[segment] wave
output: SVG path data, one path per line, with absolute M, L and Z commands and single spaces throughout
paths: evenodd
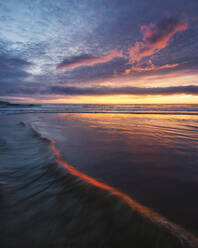
M 77 170 L 63 160 L 54 140 L 42 135 L 33 127 L 24 123 L 20 123 L 8 121 L 2 121 L 0 127 L 0 138 L 1 170 L 0 177 L 1 221 L 0 236 L 2 243 L 2 247 L 8 248 L 23 247 L 58 247 L 62 248 L 95 247 L 134 247 L 138 248 L 149 247 L 155 248 L 190 247 L 198 247 L 198 241 L 194 236 L 182 228 L 170 222 L 166 219 L 148 208 L 141 205 L 125 194 L 110 186 L 96 180 Z
M 181 115 L 179 114 L 186 115 L 198 115 L 198 105 L 101 105 L 87 104 L 89 105 L 83 104 L 47 104 L 37 105 L 39 104 L 31 105 L 17 104 L 17 106 L 13 105 L 0 105 L 0 114 L 3 115 L 17 114 L 40 113 L 115 113 L 138 114 L 174 114 Z

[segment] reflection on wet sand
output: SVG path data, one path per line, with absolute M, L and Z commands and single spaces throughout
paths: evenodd
M 64 133 L 63 126 L 70 129 L 74 128 L 68 120 L 64 119 L 58 119 L 48 115 L 47 122 L 39 116 L 35 119 L 29 116 L 30 126 L 26 124 L 16 122 L 11 118 L 4 119 L 0 126 L 0 133 L 3 141 L 0 147 L 2 164 L 0 176 L 1 190 L 0 196 L 2 200 L 0 207 L 2 216 L 1 237 L 0 237 L 3 242 L 3 248 L 30 247 L 58 247 L 62 248 L 69 247 L 79 248 L 86 247 L 129 247 L 134 246 L 139 248 L 148 247 L 173 247 L 183 248 L 197 247 L 197 239 L 188 232 L 155 213 L 150 209 L 141 205 L 125 194 L 116 189 L 89 176 L 73 167 L 63 160 L 62 152 L 57 149 L 58 145 L 53 138 L 46 136 L 52 127 L 55 132 L 49 132 L 58 138 L 58 133 Z M 64 148 L 67 150 L 67 143 Z M 31 129 L 32 124 L 35 129 Z M 59 122 L 63 120 L 63 124 Z M 39 131 L 43 131 L 41 135 Z
M 198 139 L 197 116 L 177 115 L 148 115 L 114 114 L 58 114 L 40 117 L 35 123 L 40 126 L 40 130 L 55 139 L 63 157 L 69 163 L 75 165 L 75 168 L 128 194 L 145 205 L 149 206 L 175 222 L 182 225 L 196 233 L 198 229 L 198 223 L 197 214 L 198 202 L 195 196 L 198 189 L 198 173 L 197 169 L 198 153 Z
M 136 228 L 135 233 L 141 236 L 142 235 L 142 239 L 146 238 L 143 242 L 147 243 L 149 247 L 150 245 L 146 239 L 147 234 L 148 235 L 151 240 L 152 245 L 157 246 L 161 243 L 161 244 L 175 247 L 189 246 L 196 247 L 198 244 L 198 240 L 192 235 L 180 227 L 172 223 L 158 214 L 154 212 L 150 209 L 138 203 L 131 198 L 127 195 L 123 193 L 108 185 L 98 181 L 79 171 L 70 165 L 66 162 L 62 160 L 60 152 L 56 147 L 56 142 L 52 139 L 48 139 L 51 141 L 50 146 L 52 150 L 56 156 L 57 163 L 61 165 L 67 169 L 67 171 L 78 178 L 79 178 L 91 185 L 103 190 L 108 191 L 113 195 L 119 198 L 125 202 L 130 206 L 132 211 L 136 212 L 136 214 L 140 216 L 142 223 L 141 225 L 144 225 L 144 232 L 149 232 L 146 234 L 142 234 L 142 226 L 140 230 L 137 222 L 134 228 Z M 142 244 L 133 243 L 133 239 L 131 245 L 135 244 L 138 248 Z M 152 222 L 147 225 L 150 227 L 147 227 L 146 221 L 147 222 Z M 151 232 L 147 229 L 148 228 L 151 228 Z M 135 225 L 131 223 L 132 226 Z M 134 242 L 139 242 L 138 240 Z M 158 229 L 158 231 L 155 230 Z

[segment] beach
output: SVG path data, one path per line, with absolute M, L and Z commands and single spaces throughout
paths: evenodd
M 139 0 L 67 0 L 36 0 L 10 0 L 0 1 L 0 248 L 198 248 L 198 66 L 198 20 L 197 16 L 198 8 L 197 0 L 186 1 L 176 0 L 157 1 Z
M 142 206 L 149 207 L 149 211 L 143 210 L 154 222 L 171 222 L 167 229 L 171 233 L 176 224 L 197 235 L 198 225 L 197 214 L 198 202 L 196 198 L 198 170 L 197 166 L 198 156 L 198 151 L 197 115 L 178 115 L 107 113 L 61 113 L 57 114 L 41 113 L 28 113 L 26 114 L 4 115 L 0 124 L 1 144 L 1 180 L 3 204 L 7 209 L 3 217 L 5 225 L 2 232 L 4 237 L 11 237 L 22 246 L 30 242 L 38 247 L 34 242 L 42 239 L 42 247 L 47 247 L 47 241 L 52 245 L 52 240 L 47 238 L 47 233 L 53 233 L 55 241 L 63 239 L 60 247 L 66 244 L 65 235 L 72 232 L 81 239 L 79 232 L 85 233 L 90 231 L 90 226 L 101 226 L 92 234 L 84 239 L 88 246 L 94 245 L 93 240 L 101 245 L 97 239 L 101 239 L 101 235 L 110 236 L 109 229 L 116 233 L 123 226 L 125 234 L 122 240 L 117 241 L 110 237 L 110 242 L 115 242 L 113 247 L 120 247 L 120 242 L 132 244 L 139 241 L 131 238 L 131 228 L 138 227 L 130 208 L 134 209 L 138 203 L 137 211 L 142 217 Z M 21 235 L 30 223 L 29 228 L 20 240 L 17 235 Z M 71 235 L 66 242 L 74 242 Z M 82 215 L 82 210 L 85 215 L 84 220 L 79 219 Z M 7 243 L 5 247 L 18 247 Z M 65 216 L 65 220 L 60 223 L 61 216 Z M 161 221 L 161 216 L 166 217 L 166 221 Z M 80 222 L 71 227 L 70 221 L 75 223 Z M 165 228 L 158 227 L 157 233 Z M 179 235 L 186 232 L 182 228 Z M 41 225 L 41 230 L 37 231 L 38 225 Z M 76 243 L 70 247 L 79 247 Z M 143 232 L 150 232 L 146 227 Z M 102 233 L 99 228 L 106 230 Z M 81 203 L 88 199 L 88 203 Z M 139 247 L 144 247 L 139 242 Z M 20 226 L 17 232 L 16 226 Z M 83 227 L 79 230 L 78 225 Z M 173 236 L 177 234 L 173 231 Z M 145 242 L 149 241 L 145 237 Z

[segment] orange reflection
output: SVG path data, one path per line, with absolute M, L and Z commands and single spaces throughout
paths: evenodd
M 51 141 L 50 146 L 56 157 L 56 159 L 57 163 L 67 169 L 69 173 L 96 187 L 109 192 L 113 195 L 121 199 L 131 207 L 132 211 L 136 211 L 137 212 L 144 217 L 148 218 L 154 225 L 158 226 L 161 230 L 161 231 L 166 233 L 167 231 L 171 233 L 177 238 L 189 242 L 189 240 L 192 241 L 192 244 L 197 242 L 195 237 L 190 233 L 189 233 L 184 229 L 177 225 L 169 221 L 165 218 L 154 212 L 150 209 L 147 207 L 143 206 L 137 202 L 127 195 L 119 191 L 114 188 L 99 181 L 79 171 L 69 164 L 61 159 L 61 155 L 59 151 L 56 147 L 55 144 L 55 140 L 51 139 L 49 140 Z
M 55 154 L 57 163 L 61 165 L 68 170 L 71 174 L 80 178 L 88 183 L 93 185 L 97 187 L 108 191 L 120 198 L 122 199 L 130 205 L 133 209 L 134 210 L 140 212 L 140 213 L 145 215 L 154 220 L 155 218 L 156 222 L 159 218 L 162 219 L 162 218 L 160 215 L 156 213 L 155 213 L 150 209 L 141 205 L 135 201 L 127 195 L 121 192 L 110 186 L 98 181 L 98 180 L 95 179 L 90 177 L 87 175 L 79 171 L 69 164 L 61 159 L 61 155 L 58 149 L 56 148 L 55 143 L 56 143 L 55 140 L 54 140 L 50 138 L 51 143 L 50 146 L 51 149 L 54 153 Z M 168 221 L 164 219 L 163 217 L 164 221 Z
M 173 150 L 182 145 L 180 139 L 191 134 L 194 140 L 198 140 L 197 130 L 192 128 L 198 120 L 198 115 L 184 115 L 150 114 L 113 114 L 105 113 L 91 114 L 85 113 L 83 114 L 58 114 L 56 118 L 66 120 L 68 126 L 72 126 L 76 130 L 74 131 L 75 143 L 78 139 L 78 134 L 84 134 L 84 139 L 90 144 L 96 144 L 95 149 L 99 149 L 97 153 L 102 155 L 111 162 L 115 159 L 115 154 L 124 154 L 126 151 L 128 164 L 150 165 L 154 168 L 160 168 L 161 165 L 166 167 L 166 163 L 169 164 L 169 156 L 167 156 L 168 152 Z M 168 174 L 168 177 L 179 177 L 175 174 Z M 141 171 L 143 174 L 149 171 L 146 169 Z M 135 157 L 131 155 L 135 153 Z M 125 158 L 120 155 L 120 158 Z M 101 150 L 105 151 L 103 154 Z M 93 156 L 90 155 L 91 160 Z

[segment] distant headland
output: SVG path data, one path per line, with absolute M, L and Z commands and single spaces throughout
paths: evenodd
M 26 104 L 12 103 L 5 101 L 0 101 L 0 106 L 6 106 L 10 107 L 17 106 L 22 106 L 25 107 L 23 106 L 28 107 L 32 107 L 36 105 L 32 104 Z

